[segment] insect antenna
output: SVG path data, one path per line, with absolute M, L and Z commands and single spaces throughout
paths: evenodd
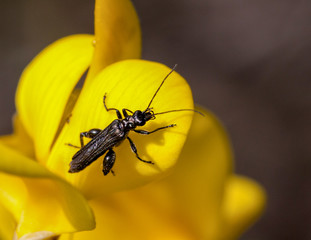
M 163 80 L 153 96 L 147 107 L 145 111 L 148 109 L 149 109 L 150 106 L 158 92 L 164 83 L 165 81 L 169 76 L 175 69 L 177 66 L 177 64 L 175 64 L 173 68 L 171 70 L 166 76 Z
M 203 116 L 205 116 L 204 114 L 199 111 L 192 109 L 177 109 L 175 110 L 171 110 L 163 112 L 158 113 L 154 113 L 154 115 L 158 115 L 163 114 L 174 112 L 185 111 L 192 111 L 199 114 Z

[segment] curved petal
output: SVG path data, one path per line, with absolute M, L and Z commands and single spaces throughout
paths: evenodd
M 45 49 L 27 66 L 22 75 L 19 83 L 16 95 L 16 105 L 18 114 L 30 137 L 34 140 L 36 156 L 39 161 L 44 162 L 49 152 L 59 125 L 68 100 L 73 89 L 83 74 L 89 66 L 93 52 L 93 48 L 92 44 L 93 36 L 89 35 L 75 35 L 58 40 Z
M 242 232 L 261 214 L 264 201 L 264 196 L 259 186 L 249 180 L 242 178 L 233 177 L 232 169 L 233 159 L 230 141 L 224 129 L 216 118 L 210 113 L 202 109 L 198 109 L 205 114 L 204 118 L 195 114 L 189 133 L 188 137 L 174 173 L 162 182 L 169 186 L 169 191 L 173 193 L 173 197 L 175 204 L 197 229 L 195 230 L 203 235 L 199 239 L 235 239 L 236 235 Z M 255 196 L 259 197 L 255 200 L 253 205 L 250 203 Z M 239 215 L 237 211 L 245 211 Z M 226 229 L 228 222 L 230 229 Z M 232 219 L 234 213 L 236 218 Z M 238 210 L 234 207 L 241 207 Z
M 186 218 L 192 223 L 195 228 L 201 235 L 200 239 L 217 239 L 222 230 L 223 223 L 221 209 L 224 187 L 227 179 L 232 170 L 232 153 L 229 140 L 225 131 L 216 118 L 209 112 L 200 108 L 198 110 L 204 113 L 205 117 L 195 114 L 187 139 L 174 173 L 167 178 L 163 180 L 163 184 L 167 186 L 172 194 L 172 200 L 176 206 Z
M 79 173 L 68 173 L 70 160 L 77 150 L 64 144 L 70 143 L 79 147 L 79 134 L 94 128 L 106 128 L 116 117 L 115 111 L 106 111 L 103 104 L 103 95 L 107 93 L 106 104 L 110 107 L 121 109 L 126 108 L 132 110 L 145 110 L 163 79 L 171 70 L 160 63 L 137 60 L 126 60 L 111 65 L 106 68 L 94 79 L 89 87 L 83 89 L 73 111 L 70 123 L 65 126 L 50 156 L 47 166 L 59 174 L 63 175 L 89 197 L 96 196 L 144 184 L 162 176 L 175 164 L 186 137 L 193 115 L 192 111 L 177 112 L 155 116 L 156 120 L 148 122 L 142 129 L 151 130 L 171 124 L 177 124 L 176 127 L 163 130 L 147 136 L 141 135 L 131 131 L 129 135 L 138 148 L 138 152 L 143 159 L 151 160 L 156 164 L 152 165 L 139 161 L 132 152 L 127 139 L 123 145 L 114 148 L 117 158 L 113 169 L 116 176 L 111 175 L 103 176 L 101 164 L 102 160 L 98 160 Z M 185 80 L 178 73 L 172 72 L 152 103 L 153 111 L 158 112 L 175 109 L 193 108 L 191 91 Z
M 94 210 L 96 221 L 96 229 L 91 231 L 79 232 L 72 234 L 65 234 L 61 236 L 59 240 L 73 240 L 96 239 L 102 239 L 103 236 L 108 239 L 118 239 L 135 240 L 139 239 L 150 240 L 173 240 L 171 239 L 185 240 L 202 239 L 191 228 L 189 222 L 176 212 L 174 208 L 170 208 L 170 205 L 165 203 L 161 204 L 164 199 L 153 199 L 148 197 L 157 196 L 159 192 L 152 194 L 146 198 L 148 194 L 127 193 L 118 193 L 111 197 L 110 196 L 101 198 L 96 200 L 91 200 L 90 204 Z
M 89 201 L 95 213 L 97 227 L 92 231 L 75 233 L 61 236 L 60 240 L 98 239 L 104 236 L 110 239 L 145 239 L 149 240 L 176 239 L 188 240 L 197 239 L 235 239 L 236 235 L 246 228 L 248 223 L 260 213 L 259 208 L 253 208 L 249 200 L 261 196 L 258 186 L 248 180 L 231 175 L 232 159 L 229 141 L 222 127 L 212 114 L 199 109 L 205 113 L 205 117 L 195 115 L 186 143 L 174 172 L 168 177 L 162 180 L 131 191 L 116 193 Z M 238 210 L 242 210 L 242 215 L 238 215 Z M 243 203 L 247 203 L 246 208 L 242 207 Z M 237 232 L 232 231 L 237 227 Z
M 32 159 L 13 149 L 7 146 L 0 142 L 1 161 L 0 162 L 0 171 L 15 175 L 23 176 L 28 177 L 56 177 L 50 172 L 45 168 Z
M 96 215 L 97 227 L 94 231 L 74 234 L 74 240 L 79 239 L 95 238 L 104 233 L 112 239 L 124 239 L 124 236 L 130 236 L 134 239 L 140 239 L 146 235 L 150 240 L 165 239 L 219 239 L 224 223 L 221 209 L 225 184 L 230 173 L 232 163 L 230 146 L 225 132 L 214 116 L 202 109 L 197 110 L 204 112 L 205 118 L 195 113 L 187 139 L 179 159 L 172 174 L 162 180 L 128 192 L 117 193 L 111 196 L 107 196 L 91 202 Z M 134 232 L 133 229 L 140 229 Z
M 26 131 L 23 125 L 18 116 L 14 116 L 14 133 L 10 135 L 0 136 L 0 143 L 1 143 L 17 151 L 30 158 L 34 158 L 35 155 L 34 150 L 34 146 L 33 141 L 29 136 Z
M 223 239 L 227 239 L 227 234 L 234 237 L 235 240 L 241 235 L 244 230 L 255 222 L 261 214 L 265 206 L 266 200 L 266 195 L 264 189 L 258 184 L 252 180 L 244 177 L 238 176 L 233 176 L 229 178 L 226 187 L 225 196 L 223 204 L 223 209 L 225 220 L 228 225 L 227 230 L 223 232 L 226 234 Z
M 140 58 L 141 52 L 141 32 L 138 17 L 134 8 L 130 0 L 96 0 L 95 11 L 95 52 L 87 79 L 92 79 L 105 67 L 115 62 L 122 60 Z
M 34 161 L 4 145 L 0 144 L 0 151 L 2 155 L 0 163 L 0 196 L 0 200 L 7 209 L 11 211 L 15 218 L 19 223 L 17 232 L 19 236 L 32 233 L 43 230 L 52 232 L 55 234 L 92 229 L 95 225 L 92 212 L 83 196 L 74 188 L 69 184 L 60 178 L 50 172 L 45 168 Z
M 17 225 L 15 220 L 12 214 L 0 203 L 0 223 L 1 221 L 0 228 L 0 239 L 13 239 L 14 233 Z

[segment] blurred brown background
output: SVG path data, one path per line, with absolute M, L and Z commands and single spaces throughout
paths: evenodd
M 236 172 L 255 179 L 267 189 L 269 200 L 266 212 L 259 222 L 242 237 L 242 240 L 311 239 L 311 164 L 309 144 L 310 140 L 311 70 L 311 1 L 287 0 L 172 0 L 163 1 L 148 0 L 133 0 L 141 20 L 143 36 L 143 58 L 161 62 L 169 66 L 179 63 L 178 70 L 189 82 L 193 90 L 195 102 L 213 111 L 223 122 L 231 136 L 236 156 Z M 27 0 L 0 0 L 0 28 L 1 32 L 0 47 L 0 108 L 1 112 L 0 133 L 4 134 L 12 132 L 11 117 L 15 111 L 14 102 L 14 94 L 20 74 L 28 62 L 42 49 L 48 44 L 64 36 L 76 33 L 93 33 L 93 0 Z

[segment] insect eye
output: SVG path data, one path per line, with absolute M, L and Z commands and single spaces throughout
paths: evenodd
M 134 124 L 132 123 L 128 123 L 128 125 L 130 128 L 134 128 Z

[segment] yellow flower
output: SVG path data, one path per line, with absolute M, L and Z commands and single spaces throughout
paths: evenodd
M 14 119 L 14 134 L 0 137 L 0 222 L 0 239 L 47 239 L 51 237 L 62 239 L 214 239 L 236 239 L 260 214 L 266 201 L 262 188 L 251 180 L 233 174 L 230 144 L 225 132 L 214 116 L 202 108 L 205 118 L 190 111 L 157 115 L 155 120 L 149 122 L 141 129 L 150 130 L 171 124 L 178 126 L 145 136 L 131 132 L 129 136 L 134 140 L 141 158 L 154 161 L 154 165 L 139 161 L 126 142 L 115 148 L 117 158 L 113 170 L 116 176 L 102 174 L 102 157 L 78 173 L 68 173 L 70 161 L 77 150 L 67 144 L 80 145 L 79 134 L 94 128 L 104 129 L 116 116 L 114 111 L 107 112 L 103 105 L 103 95 L 107 93 L 106 104 L 111 108 L 137 110 L 145 110 L 155 92 L 170 69 L 162 64 L 140 60 L 141 44 L 140 30 L 136 12 L 129 0 L 97 0 L 95 10 L 95 35 L 77 35 L 64 38 L 47 47 L 27 66 L 21 77 L 16 96 L 17 113 Z M 152 102 L 153 111 L 160 112 L 175 109 L 193 109 L 192 95 L 188 83 L 177 73 L 173 71 Z M 87 70 L 87 74 L 82 90 L 75 86 Z

